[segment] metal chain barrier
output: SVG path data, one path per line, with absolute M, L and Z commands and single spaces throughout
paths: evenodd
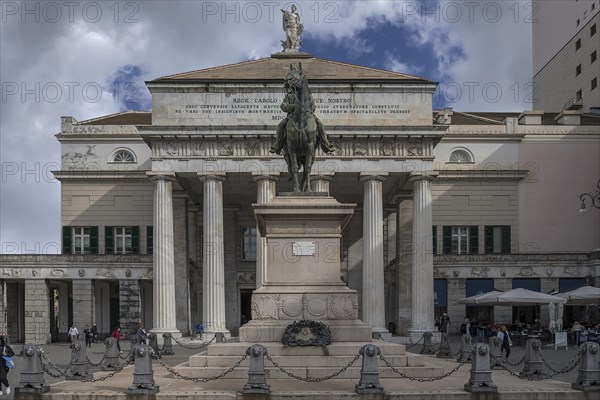
M 397 369 L 390 363 L 387 361 L 383 355 L 378 356 L 385 364 L 388 367 L 395 373 L 399 375 L 400 377 L 408 379 L 412 381 L 423 382 L 432 382 L 443 379 L 451 375 L 459 369 L 468 362 L 462 362 L 454 368 L 448 372 L 440 376 L 436 377 L 421 378 L 411 377 L 403 373 Z
M 491 355 L 495 360 L 499 361 L 499 365 L 503 370 L 507 371 L 511 375 L 516 377 L 520 379 L 526 379 L 530 381 L 537 381 L 549 379 L 557 375 L 558 375 L 570 372 L 578 366 L 580 355 L 576 356 L 577 362 L 572 365 L 568 365 L 575 360 L 575 359 L 571 360 L 567 366 L 561 370 L 557 373 L 549 374 L 541 374 L 538 376 L 523 376 L 519 373 L 510 369 L 501 363 L 501 361 L 493 355 Z M 550 367 L 551 370 L 556 371 L 552 368 Z
M 294 374 L 288 371 L 282 367 L 275 361 L 272 358 L 268 353 L 265 353 L 266 358 L 277 368 L 282 372 L 294 379 L 307 382 L 320 382 L 331 379 L 338 376 L 340 374 L 345 371 L 357 361 L 360 357 L 360 354 L 355 355 L 354 357 L 348 364 L 332 374 L 321 378 L 304 378 Z
M 44 371 L 45 372 L 52 377 L 57 378 L 62 376 L 66 376 L 71 367 L 74 360 L 73 353 L 72 354 L 71 359 L 69 363 L 65 368 L 66 369 L 62 370 L 52 363 L 50 359 L 43 353 L 41 353 L 42 358 L 53 368 L 57 371 L 58 371 L 58 374 L 54 374 L 48 370 L 48 369 L 44 363 L 42 363 L 42 367 Z
M 199 346 L 190 346 L 179 341 L 177 338 L 173 337 L 172 338 L 177 344 L 185 348 L 194 350 L 195 349 L 199 349 L 208 345 L 214 341 L 215 339 L 216 341 L 216 333 L 211 340 L 207 342 L 200 343 Z M 163 347 L 164 349 L 164 344 Z
M 578 351 L 576 355 L 567 363 L 565 367 L 559 370 L 554 369 L 544 358 L 540 350 L 538 348 L 538 353 L 543 362 L 554 374 L 553 376 L 562 374 L 567 373 L 574 369 L 574 368 L 578 366 L 581 360 L 581 351 Z
M 407 350 L 417 345 L 422 341 L 424 340 L 424 336 L 422 336 L 416 343 L 412 344 L 411 345 L 406 347 L 406 351 Z
M 119 358 L 123 360 L 128 360 L 133 357 L 134 350 L 133 346 L 128 353 L 123 356 L 124 355 L 119 354 Z
M 183 379 L 187 381 L 200 382 L 207 382 L 216 380 L 222 378 L 227 375 L 240 366 L 243 361 L 249 356 L 243 355 L 239 361 L 235 363 L 235 365 L 224 372 L 214 377 L 208 378 L 193 378 L 182 375 L 167 365 L 160 359 L 154 354 L 151 356 L 163 367 L 168 371 L 177 377 Z
M 511 362 L 507 359 L 502 358 L 500 359 L 494 357 L 496 360 L 502 364 L 506 364 L 510 366 L 517 366 L 521 364 L 525 361 L 525 353 L 523 356 L 518 362 L 514 363 Z
M 88 356 L 87 361 L 92 367 L 97 367 L 101 365 L 105 360 L 105 356 L 103 356 L 101 360 L 97 363 L 92 362 L 89 358 Z
M 104 381 L 110 378 L 111 378 L 118 373 L 122 372 L 130 363 L 130 361 L 126 361 L 125 363 L 116 370 L 112 372 L 105 376 L 98 378 L 90 378 L 85 380 L 85 382 L 93 382 L 91 383 L 97 382 Z

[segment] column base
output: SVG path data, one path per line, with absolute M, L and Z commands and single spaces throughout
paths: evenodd
M 227 340 L 231 338 L 231 334 L 229 330 L 225 329 L 221 330 L 207 330 L 203 332 L 201 338 L 203 342 L 207 342 L 212 340 L 212 344 L 213 343 L 216 343 L 216 338 L 214 341 L 213 338 L 216 333 L 220 332 L 224 334 L 224 339 Z
M 172 336 L 176 339 L 181 339 L 182 337 L 182 333 L 176 328 L 154 328 L 149 331 L 149 333 L 155 333 L 157 337 L 157 341 L 159 345 L 162 345 L 164 342 L 162 335 L 165 333 L 171 333 Z

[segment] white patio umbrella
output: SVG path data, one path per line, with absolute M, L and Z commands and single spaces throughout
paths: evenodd
M 600 288 L 589 286 L 584 286 L 577 289 L 568 292 L 562 293 L 556 295 L 566 299 L 566 305 L 587 305 L 600 304 Z
M 458 303 L 472 305 L 476 305 L 480 303 L 480 301 L 483 301 L 491 299 L 495 299 L 498 295 L 503 293 L 504 292 L 496 291 L 492 291 L 485 293 L 481 293 L 471 296 L 458 300 L 457 301 Z
M 476 304 L 483 305 L 495 305 L 518 306 L 536 305 L 554 303 L 563 303 L 567 300 L 561 297 L 560 297 L 539 292 L 537 292 L 522 288 L 518 288 L 505 292 L 501 292 L 496 295 L 487 296 L 486 298 L 479 298 Z

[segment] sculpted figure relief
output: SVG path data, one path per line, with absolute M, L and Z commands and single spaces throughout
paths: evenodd
M 283 13 L 283 29 L 286 34 L 286 41 L 281 41 L 284 51 L 288 51 L 292 50 L 297 51 L 300 49 L 301 43 L 300 35 L 302 34 L 304 28 L 302 23 L 300 21 L 300 17 L 297 11 L 297 7 L 294 5 L 291 6 L 291 11 L 281 10 Z
M 285 79 L 284 88 L 286 94 L 280 108 L 288 114 L 279 124 L 277 128 L 276 140 L 269 150 L 273 153 L 279 154 L 283 151 L 290 175 L 294 185 L 294 192 L 310 192 L 310 174 L 314 159 L 316 147 L 320 146 L 324 153 L 334 153 L 335 149 L 329 142 L 323 124 L 314 114 L 315 106 L 308 84 L 300 63 L 297 68 L 290 65 L 290 70 Z M 297 178 L 300 166 L 304 167 L 301 181 Z

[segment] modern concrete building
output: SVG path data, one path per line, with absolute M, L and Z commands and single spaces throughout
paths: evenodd
M 600 210 L 593 208 L 585 215 L 579 213 L 581 193 L 595 190 L 600 170 L 600 118 L 578 112 L 468 113 L 446 109 L 433 111 L 431 99 L 437 83 L 419 77 L 314 58 L 274 57 L 164 77 L 146 83 L 153 95 L 153 111 L 121 113 L 84 121 L 62 116 L 58 139 L 61 145 L 61 170 L 54 173 L 61 182 L 62 255 L 1 255 L 1 312 L 13 341 L 42 342 L 66 339 L 67 327 L 95 322 L 104 336 L 116 325 L 130 332 L 140 323 L 159 332 L 188 335 L 199 321 L 210 331 L 238 332 L 241 319 L 252 315 L 251 292 L 261 284 L 265 242 L 258 234 L 251 204 L 268 201 L 273 193 L 291 190 L 283 157 L 268 152 L 278 123 L 285 115 L 280 109 L 283 80 L 290 63 L 302 62 L 321 118 L 337 151 L 331 155 L 319 154 L 313 170 L 318 191 L 327 191 L 341 203 L 357 203 L 355 214 L 343 232 L 340 279 L 359 293 L 359 316 L 367 314 L 403 332 L 433 329 L 435 315 L 448 311 L 454 332 L 465 315 L 481 321 L 510 323 L 524 317 L 530 324 L 541 317 L 534 307 L 468 307 L 455 301 L 481 291 L 521 287 L 546 292 L 600 282 L 600 227 Z M 565 326 L 583 310 L 567 309 Z M 542 310 L 542 324 L 547 324 L 547 311 Z M 327 248 L 318 254 L 327 257 Z
M 567 0 L 557 1 L 533 0 L 532 16 L 533 52 L 533 89 L 534 109 L 558 112 L 562 110 L 581 110 L 585 112 L 600 112 L 600 89 L 597 84 L 600 77 L 600 65 L 598 59 L 600 52 L 600 0 Z

